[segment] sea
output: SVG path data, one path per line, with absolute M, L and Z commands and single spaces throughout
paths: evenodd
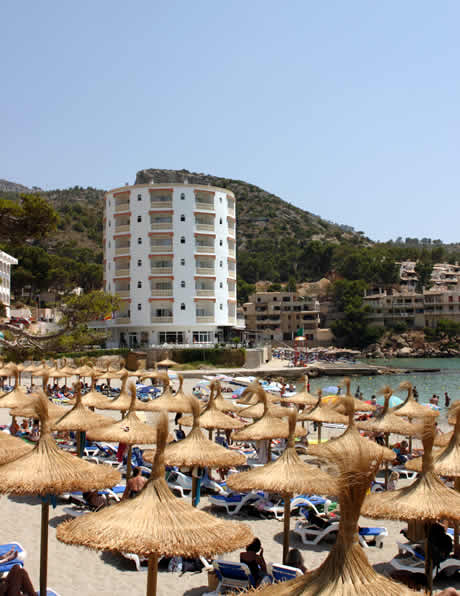
M 413 372 L 406 374 L 393 374 L 368 376 L 364 375 L 351 376 L 351 391 L 354 396 L 358 388 L 363 394 L 363 400 L 370 399 L 372 395 L 376 395 L 378 402 L 382 403 L 384 398 L 377 397 L 377 391 L 387 384 L 393 389 L 393 394 L 404 400 L 407 396 L 407 390 L 398 389 L 400 382 L 409 381 L 417 388 L 420 403 L 428 403 L 433 394 L 439 395 L 439 405 L 442 417 L 445 418 L 446 414 L 444 395 L 446 391 L 452 402 L 460 398 L 460 358 L 441 359 L 443 358 L 411 359 L 398 358 L 390 360 L 379 359 L 375 360 L 367 360 L 362 364 L 372 364 L 382 367 L 390 366 L 395 368 L 420 369 L 439 369 L 439 372 Z M 335 376 L 323 376 L 310 379 L 310 392 L 315 395 L 317 390 L 340 384 L 342 378 Z

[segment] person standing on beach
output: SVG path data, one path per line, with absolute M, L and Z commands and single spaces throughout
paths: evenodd
M 416 402 L 418 402 L 418 399 L 419 395 L 416 387 L 414 384 L 413 391 L 413 396 Z
M 448 408 L 450 404 L 451 400 L 447 392 L 446 391 L 444 395 L 445 399 L 445 407 Z

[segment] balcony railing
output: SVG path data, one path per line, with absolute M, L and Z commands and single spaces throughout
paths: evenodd
M 120 255 L 129 254 L 130 250 L 130 245 L 125 246 L 119 247 L 115 249 L 115 253 L 116 255 Z
M 229 297 L 234 298 L 236 298 L 236 291 L 234 290 L 232 291 L 231 289 L 229 292 Z
M 236 252 L 234 248 L 229 248 L 228 252 L 229 256 L 235 257 L 236 256 Z
M 228 233 L 230 236 L 235 237 L 235 228 L 234 226 L 230 227 L 229 225 Z
M 168 229 L 172 228 L 173 224 L 172 225 L 172 220 L 168 221 L 167 221 L 156 223 L 152 223 L 151 225 L 151 229 L 153 230 L 157 230 Z
M 160 208 L 158 209 L 167 208 L 171 208 L 172 206 L 172 199 L 167 200 L 163 201 L 155 201 L 153 198 L 150 205 L 152 209 Z
M 153 322 L 151 323 L 172 323 L 173 321 L 173 316 L 158 316 L 152 315 L 151 321 Z
M 115 234 L 119 233 L 128 232 L 130 231 L 130 225 L 128 224 L 123 224 L 121 225 L 115 226 L 114 231 Z
M 161 245 L 151 245 L 151 252 L 154 253 L 172 252 L 173 248 L 172 242 L 171 244 Z
M 202 210 L 214 210 L 214 203 L 200 200 L 197 199 L 195 204 L 197 209 Z
M 129 324 L 130 322 L 130 317 L 124 316 L 119 316 L 114 319 L 117 324 Z
M 227 215 L 233 217 L 235 217 L 235 210 L 234 206 L 232 209 L 232 207 L 228 207 L 227 211 Z
M 116 203 L 115 208 L 115 212 L 117 213 L 122 212 L 129 211 L 130 205 L 129 201 L 127 202 L 122 202 Z
M 196 289 L 196 295 L 199 296 L 214 296 L 215 292 L 215 290 L 213 289 Z
M 172 287 L 168 289 L 159 289 L 155 287 L 151 288 L 151 294 L 154 296 L 172 296 L 173 294 L 173 289 Z
M 215 227 L 214 228 L 214 224 L 208 224 L 200 223 L 196 222 L 196 229 L 200 231 L 214 231 Z
M 116 277 L 129 276 L 130 272 L 130 270 L 128 269 L 116 269 L 114 275 Z
M 125 298 L 129 298 L 130 296 L 130 290 L 115 290 L 115 292 L 118 297 Z
M 197 267 L 196 271 L 198 275 L 214 275 L 216 269 L 212 268 Z
M 169 267 L 152 267 L 151 269 L 151 273 L 154 274 L 171 274 L 173 270 L 173 267 L 171 266 L 167 266 Z
M 196 318 L 197 323 L 213 323 L 214 321 L 214 315 L 210 315 L 202 316 L 197 315 Z
M 199 253 L 206 253 L 213 254 L 215 253 L 215 249 L 214 245 L 197 245 L 196 248 L 196 252 Z
M 228 274 L 231 279 L 235 278 L 236 280 L 236 270 L 229 270 Z

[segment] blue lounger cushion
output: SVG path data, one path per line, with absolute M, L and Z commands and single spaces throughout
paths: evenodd
M 359 529 L 359 534 L 362 536 L 377 536 L 381 534 L 383 530 L 383 528 L 379 527 L 364 527 Z

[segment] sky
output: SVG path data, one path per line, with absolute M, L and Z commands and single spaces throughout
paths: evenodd
M 134 182 L 136 171 L 151 167 L 189 170 L 251 182 L 295 205 L 331 221 L 352 226 L 374 240 L 386 241 L 400 236 L 460 241 L 459 219 L 460 47 L 460 4 L 456 0 L 436 2 L 426 0 L 346 1 L 184 0 L 121 2 L 117 0 L 42 1 L 4 0 L 0 6 L 2 29 L 0 44 L 2 91 L 0 95 L 0 178 L 47 189 L 87 186 L 108 189 Z

